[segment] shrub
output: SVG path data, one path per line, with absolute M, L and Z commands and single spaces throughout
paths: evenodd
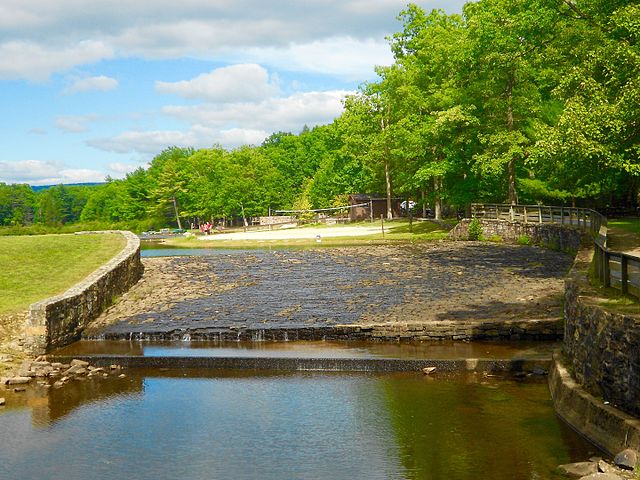
M 480 240 L 482 236 L 483 232 L 482 226 L 480 222 L 477 218 L 473 218 L 469 225 L 468 236 L 469 240 Z
M 517 242 L 520 245 L 529 245 L 531 244 L 531 240 L 529 236 L 527 235 L 522 235 L 518 237 Z

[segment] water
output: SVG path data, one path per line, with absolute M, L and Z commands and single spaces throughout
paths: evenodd
M 378 343 L 357 341 L 301 341 L 279 342 L 264 341 L 244 342 L 220 342 L 198 341 L 171 342 L 167 341 L 140 342 L 116 341 L 79 341 L 55 352 L 56 355 L 69 356 L 102 355 L 168 356 L 215 357 L 245 357 L 312 358 L 365 358 L 442 359 L 478 358 L 489 359 L 550 359 L 553 351 L 561 348 L 561 342 L 527 341 L 512 342 L 498 341 L 486 341 L 464 342 L 459 341 Z
M 586 459 L 596 451 L 558 420 L 553 411 L 546 383 L 461 374 L 433 378 L 415 374 L 278 373 L 257 376 L 249 372 L 205 371 L 127 371 L 127 377 L 84 381 L 44 392 L 6 393 L 8 407 L 0 411 L 0 430 L 6 434 L 0 454 L 0 479 L 34 478 L 99 479 L 127 478 L 144 479 L 356 479 L 548 479 L 558 464 Z

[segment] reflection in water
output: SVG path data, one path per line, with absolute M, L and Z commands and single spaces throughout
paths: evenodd
M 184 356 L 237 357 L 342 358 L 391 358 L 414 359 L 449 359 L 472 358 L 500 359 L 523 358 L 532 359 L 551 358 L 552 352 L 562 346 L 558 342 L 524 341 L 513 342 L 499 341 L 482 341 L 468 342 L 456 341 L 391 343 L 387 342 L 329 341 L 302 341 L 280 342 L 265 341 L 247 342 L 217 342 L 201 341 L 187 342 L 93 341 L 89 340 L 77 342 L 54 353 L 65 356 L 105 355 Z
M 47 405 L 34 406 L 32 419 L 27 410 L 8 410 L 0 414 L 0 431 L 11 433 L 11 439 L 0 451 L 0 478 L 50 478 L 79 479 L 134 478 L 139 479 L 268 478 L 350 479 L 354 478 L 461 479 L 518 479 L 549 478 L 551 470 L 561 463 L 588 458 L 590 447 L 560 424 L 553 413 L 545 383 L 523 383 L 471 375 L 424 377 L 413 374 L 278 373 L 256 376 L 248 372 L 174 371 L 130 371 L 124 379 L 78 382 L 47 394 Z

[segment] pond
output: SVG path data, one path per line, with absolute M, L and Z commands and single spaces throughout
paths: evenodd
M 545 379 L 527 381 L 474 374 L 445 374 L 434 377 L 413 373 L 361 374 L 319 372 L 269 373 L 199 370 L 129 370 L 124 378 L 91 379 L 40 392 L 6 393 L 8 407 L 0 411 L 0 430 L 6 434 L 0 454 L 0 478 L 112 479 L 117 478 L 154 479 L 250 478 L 273 479 L 295 478 L 316 479 L 547 479 L 558 464 L 585 460 L 597 451 L 556 418 Z

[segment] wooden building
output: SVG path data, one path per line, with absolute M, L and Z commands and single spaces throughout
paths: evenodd
M 350 208 L 349 217 L 351 221 L 357 221 L 375 219 L 379 219 L 382 214 L 387 219 L 387 203 L 386 199 L 379 196 L 363 194 L 351 194 L 349 197 L 349 204 L 354 206 Z M 393 218 L 402 216 L 402 212 L 400 207 L 401 199 L 396 198 L 392 198 L 391 204 Z

